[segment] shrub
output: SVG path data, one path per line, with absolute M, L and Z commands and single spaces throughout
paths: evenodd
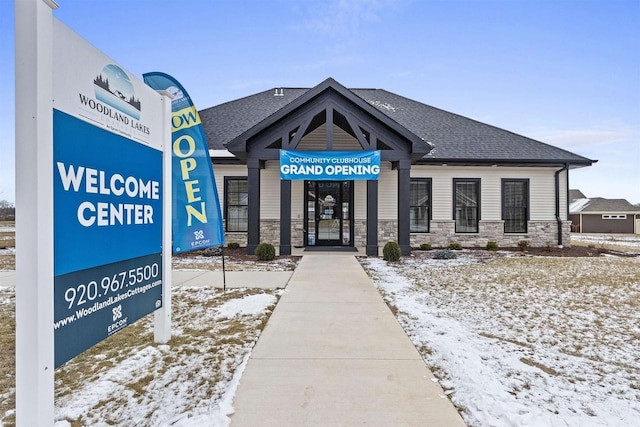
M 425 243 L 424 243 L 420 245 L 420 249 L 423 250 L 432 250 L 432 248 L 431 244 Z
M 275 259 L 275 249 L 273 245 L 268 243 L 260 243 L 255 250 L 255 254 L 260 261 L 270 261 Z
M 462 250 L 462 246 L 460 243 L 456 242 L 451 242 L 448 247 L 449 249 L 454 250 Z
M 453 259 L 457 258 L 457 254 L 451 250 L 447 249 L 443 249 L 445 250 L 438 250 L 434 252 L 433 258 L 436 259 Z
M 230 249 L 238 249 L 240 248 L 240 244 L 237 242 L 229 242 L 227 246 Z
M 222 248 L 223 247 L 220 246 L 216 247 L 212 247 L 204 249 L 202 254 L 207 257 L 220 256 L 222 255 Z
M 522 240 L 518 242 L 518 245 L 519 249 L 523 250 L 523 251 L 530 247 L 530 242 L 527 240 Z
M 399 246 L 395 241 L 387 242 L 383 248 L 383 259 L 387 261 L 398 261 L 401 256 L 401 251 Z
M 489 241 L 486 246 L 486 249 L 490 251 L 497 251 L 499 248 L 499 246 L 497 242 L 493 241 Z

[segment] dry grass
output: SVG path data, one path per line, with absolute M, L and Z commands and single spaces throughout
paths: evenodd
M 501 258 L 487 265 L 477 265 L 461 266 L 455 269 L 455 275 L 439 270 L 423 272 L 422 279 L 442 302 L 441 309 L 453 312 L 448 300 L 464 298 L 468 302 L 476 302 L 476 310 L 483 318 L 490 319 L 490 328 L 485 333 L 494 333 L 496 324 L 501 326 L 498 330 L 509 331 L 530 345 L 541 341 L 558 347 L 561 351 L 572 352 L 579 355 L 598 353 L 603 360 L 609 359 L 604 354 L 638 338 L 632 336 L 640 301 L 640 265 L 635 258 L 541 258 Z M 578 319 L 592 319 L 587 322 L 575 321 Z M 577 349 L 577 343 L 582 343 L 582 348 Z
M 571 241 L 572 246 L 588 247 L 600 249 L 605 249 L 613 251 L 618 251 L 634 253 L 640 253 L 640 235 L 624 234 L 573 234 Z
M 640 253 L 640 248 L 629 245 L 608 243 L 604 242 L 600 243 L 591 243 L 575 241 L 571 243 L 573 246 L 586 247 L 598 249 L 605 249 L 611 251 L 615 251 L 635 253 Z
M 12 254 L 8 255 L 1 255 L 0 253 L 0 270 L 12 271 L 15 270 L 15 255 Z
M 10 248 L 15 248 L 15 223 L 11 221 L 0 221 L 0 250 Z M 15 270 L 15 254 L 0 254 L 0 270 L 9 270 L 7 271 Z
M 225 271 L 294 271 L 300 257 L 285 256 L 279 257 L 272 261 L 258 261 L 255 256 L 245 255 L 246 248 L 233 251 L 226 250 L 225 261 Z M 173 255 L 172 262 L 174 270 L 195 270 L 218 271 L 222 271 L 222 260 L 220 256 L 216 256 L 210 257 L 201 255 L 197 252 Z
M 0 249 L 13 248 L 15 247 L 15 239 L 13 235 L 15 233 L 5 232 L 0 232 Z
M 6 412 L 15 409 L 15 300 L 15 292 L 12 290 L 0 288 L 0 422 L 5 426 L 15 425 L 15 416 L 11 413 Z

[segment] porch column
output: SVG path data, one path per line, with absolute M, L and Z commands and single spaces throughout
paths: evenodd
M 291 255 L 291 180 L 281 180 L 280 198 L 280 244 L 279 251 L 280 255 Z
M 367 231 L 366 252 L 367 256 L 378 256 L 378 180 L 367 180 L 367 223 L 366 227 Z
M 261 163 L 259 159 L 247 159 L 248 173 L 248 217 L 247 254 L 254 254 L 256 248 L 260 242 L 260 169 Z
M 402 255 L 410 255 L 411 251 L 410 240 L 410 172 L 411 164 L 409 160 L 402 160 L 398 162 L 397 170 L 398 168 L 398 243 L 401 249 Z

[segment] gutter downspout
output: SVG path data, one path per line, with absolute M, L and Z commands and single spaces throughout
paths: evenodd
M 561 247 L 563 246 L 562 225 L 562 220 L 560 214 L 560 181 L 559 177 L 560 173 L 564 171 L 568 171 L 569 167 L 569 163 L 565 163 L 563 167 L 555 172 L 555 214 L 557 223 L 558 233 L 558 246 Z M 567 179 L 568 182 L 568 176 Z

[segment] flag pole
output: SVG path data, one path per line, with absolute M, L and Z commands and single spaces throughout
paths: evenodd
M 223 281 L 223 294 L 226 293 L 226 281 L 225 264 L 224 249 L 224 245 L 221 246 L 222 252 L 222 263 Z

